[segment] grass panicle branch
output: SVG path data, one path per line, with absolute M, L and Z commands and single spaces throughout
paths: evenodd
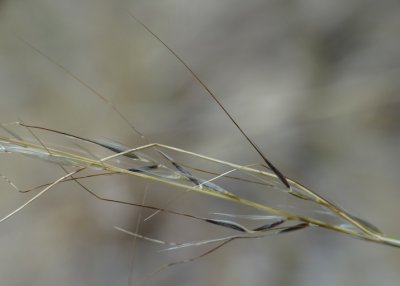
M 87 169 L 101 171 L 100 175 L 118 174 L 138 177 L 142 179 L 172 186 L 181 189 L 241 204 L 279 218 L 283 221 L 290 221 L 308 226 L 319 227 L 347 234 L 362 239 L 399 247 L 400 242 L 383 234 L 377 227 L 345 211 L 338 206 L 293 180 L 289 178 L 285 178 L 291 187 L 289 191 L 280 185 L 277 174 L 271 170 L 261 170 L 224 161 L 174 147 L 157 143 L 153 143 L 134 148 L 124 150 L 111 148 L 103 143 L 66 133 L 62 133 L 38 126 L 29 125 L 33 129 L 40 129 L 92 143 L 115 153 L 98 160 L 68 151 L 47 147 L 43 143 L 37 144 L 24 140 L 4 136 L 0 136 L 0 151 L 15 154 L 29 156 L 55 164 L 72 167 L 76 169 L 53 182 L 42 186 L 45 188 L 26 203 L 0 220 L 0 223 L 12 216 L 60 182 L 70 180 L 79 180 L 85 177 L 72 177 L 78 173 Z M 346 221 L 348 225 L 336 224 L 302 215 L 241 197 L 233 190 L 226 190 L 217 184 L 197 177 L 167 154 L 167 151 L 179 153 L 188 155 L 195 159 L 201 159 L 228 167 L 243 173 L 259 177 L 265 184 L 265 191 L 280 191 L 301 200 L 306 200 L 312 203 L 323 207 L 332 215 Z M 266 226 L 260 226 L 255 229 L 250 230 L 234 221 L 220 220 L 189 215 L 151 206 L 143 206 L 158 211 L 164 211 L 179 215 L 183 215 L 219 226 L 249 234 L 263 232 Z M 108 161 L 122 156 L 129 158 L 132 162 L 133 167 L 123 168 Z M 160 154 L 176 168 L 172 169 L 162 162 L 142 153 L 147 150 L 152 150 Z M 288 228 L 282 233 L 297 229 Z M 216 176 L 224 178 L 224 173 Z M 28 125 L 22 123 L 21 126 L 27 127 Z M 119 202 L 115 200 L 105 199 L 110 201 Z M 130 204 L 139 206 L 140 204 Z

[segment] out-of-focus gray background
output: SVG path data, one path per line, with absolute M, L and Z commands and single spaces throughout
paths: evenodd
M 69 132 L 91 138 L 108 138 L 134 146 L 145 143 L 102 100 L 46 57 L 50 57 L 107 98 L 152 142 L 158 142 L 241 164 L 260 163 L 260 158 L 179 62 L 129 15 L 128 10 L 135 14 L 181 56 L 216 94 L 249 135 L 282 171 L 394 236 L 400 237 L 399 143 L 400 95 L 400 9 L 398 1 L 319 1 L 313 0 L 291 1 L 250 0 L 190 1 L 109 1 L 101 0 L 67 1 L 54 0 L 4 1 L 0 1 L 0 121 L 4 123 L 18 120 Z M 97 201 L 71 183 L 58 186 L 20 213 L 0 225 L 0 285 L 128 285 L 130 278 L 134 286 L 147 274 L 165 263 L 196 255 L 197 249 L 158 254 L 160 246 L 137 240 L 135 249 L 132 238 L 115 230 L 115 225 L 133 230 L 138 217 L 142 218 L 150 212 Z M 166 269 L 146 281 L 146 285 L 399 285 L 400 250 L 353 239 L 340 234 L 315 229 L 259 240 L 238 241 L 198 261 Z M 160 215 L 141 226 L 141 233 L 157 238 L 179 242 L 221 236 L 216 227 L 203 230 L 203 225 L 167 215 Z M 22 188 L 29 188 L 64 175 L 57 167 L 36 160 L 1 154 L 0 171 Z M 139 201 L 148 188 L 147 203 L 162 205 L 167 190 L 155 184 L 120 177 L 95 179 L 85 182 L 93 189 L 109 197 Z M 1 182 L 0 214 L 4 216 L 32 196 L 17 193 L 5 182 Z M 200 211 L 218 210 L 219 206 L 200 196 L 187 196 L 169 207 Z M 56 137 L 43 133 L 37 133 L 44 141 Z M 35 46 L 45 57 L 29 46 Z

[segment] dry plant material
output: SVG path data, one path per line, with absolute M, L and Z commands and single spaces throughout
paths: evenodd
M 257 166 L 244 166 L 158 143 L 150 143 L 107 98 L 56 61 L 28 42 L 23 40 L 27 45 L 91 91 L 98 98 L 108 104 L 131 129 L 145 141 L 145 145 L 131 148 L 115 142 L 85 138 L 62 131 L 20 122 L 15 123 L 18 127 L 27 129 L 36 142 L 21 137 L 7 125 L 2 125 L 2 130 L 8 135 L 0 135 L 0 152 L 28 156 L 61 166 L 66 174 L 51 182 L 26 190 L 21 190 L 9 179 L 4 175 L 0 175 L 11 187 L 22 193 L 26 193 L 36 190 L 41 190 L 21 206 L 0 219 L 0 223 L 15 215 L 59 183 L 74 181 L 82 188 L 98 199 L 105 201 L 149 209 L 154 211 L 153 215 L 162 212 L 184 217 L 231 230 L 238 234 L 212 239 L 180 243 L 170 242 L 152 238 L 118 227 L 116 229 L 131 236 L 167 246 L 166 251 L 211 244 L 217 244 L 206 252 L 196 257 L 164 265 L 157 272 L 167 267 L 196 260 L 235 240 L 242 239 L 259 239 L 267 236 L 287 233 L 310 227 L 318 227 L 346 234 L 364 240 L 396 247 L 400 247 L 400 241 L 386 235 L 370 223 L 353 215 L 299 183 L 287 177 L 272 164 L 257 145 L 251 140 L 215 95 L 182 58 L 143 23 L 133 15 L 129 14 L 175 56 L 227 116 L 262 159 L 265 166 L 261 169 Z M 236 203 L 265 214 L 247 215 L 219 213 L 209 214 L 215 217 L 204 217 L 172 210 L 164 206 L 160 207 L 141 203 L 129 202 L 102 197 L 82 184 L 84 179 L 100 176 L 110 176 L 116 174 L 137 177 L 141 179 L 171 186 L 184 191 L 198 193 L 215 198 Z M 338 223 L 333 223 L 329 220 L 319 219 L 262 202 L 243 197 L 234 189 L 228 189 L 215 182 L 220 178 L 249 185 L 256 184 L 268 192 L 280 192 L 301 201 L 305 201 L 315 206 L 318 211 L 323 211 L 328 217 L 337 219 Z M 51 142 L 43 142 L 34 132 L 38 130 L 50 133 L 95 145 L 113 154 L 99 159 L 82 150 L 67 150 L 49 147 Z M 228 168 L 227 172 L 220 173 L 210 170 L 201 169 L 181 163 L 174 159 L 174 153 L 183 154 L 190 157 L 191 161 L 202 160 Z M 261 219 L 265 222 L 256 227 L 248 227 L 237 220 L 257 221 Z M 122 157 L 129 161 L 130 167 L 120 166 L 117 159 Z M 206 175 L 212 175 L 212 179 L 204 179 L 197 175 L 199 172 Z M 83 175 L 84 171 L 91 171 L 91 173 Z
M 271 170 L 262 170 L 227 162 L 166 145 L 154 143 L 134 148 L 123 150 L 98 160 L 71 152 L 52 148 L 24 140 L 0 136 L 0 151 L 14 154 L 18 154 L 32 157 L 65 167 L 71 167 L 75 169 L 53 182 L 39 187 L 45 187 L 36 196 L 20 207 L 0 220 L 2 222 L 23 209 L 27 205 L 57 184 L 67 180 L 80 180 L 86 177 L 72 177 L 77 173 L 88 169 L 102 172 L 93 176 L 119 174 L 139 177 L 143 179 L 169 185 L 184 190 L 195 192 L 244 205 L 257 210 L 265 212 L 284 221 L 292 221 L 301 224 L 302 228 L 309 226 L 320 227 L 340 232 L 366 240 L 399 247 L 400 242 L 383 234 L 378 228 L 367 222 L 348 213 L 335 204 L 329 201 L 295 181 L 285 177 L 288 184 L 288 188 L 278 180 L 279 176 Z M 314 204 L 321 206 L 333 216 L 337 217 L 348 224 L 336 224 L 301 215 L 255 201 L 250 200 L 236 195 L 234 191 L 227 190 L 216 184 L 194 176 L 189 170 L 173 160 L 171 155 L 166 155 L 167 151 L 185 154 L 234 169 L 238 172 L 251 175 L 267 183 L 266 188 L 270 191 L 277 191 L 285 193 L 301 200 L 306 200 Z M 119 202 L 148 208 L 155 210 L 186 216 L 219 226 L 246 233 L 258 233 L 271 228 L 267 226 L 261 226 L 250 231 L 245 227 L 233 221 L 198 217 L 161 208 L 125 202 Z M 121 156 L 129 157 L 133 164 L 141 164 L 142 166 L 134 166 L 127 169 L 107 162 Z M 166 163 L 157 160 L 142 152 L 150 149 L 161 154 L 175 169 L 168 167 Z M 96 141 L 78 137 L 64 132 L 63 136 L 67 136 L 93 143 L 110 150 L 109 146 L 102 144 L 95 143 Z M 280 233 L 298 230 L 300 226 L 284 228 Z M 30 129 L 44 129 L 36 126 L 20 123 L 20 125 Z M 17 187 L 9 180 L 5 179 L 13 188 Z M 47 128 L 46 127 L 45 131 L 60 133 Z M 111 201 L 118 202 L 111 199 L 105 199 Z

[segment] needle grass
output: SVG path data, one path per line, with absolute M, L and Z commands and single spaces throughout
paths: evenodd
M 115 228 L 125 234 L 166 246 L 165 252 L 190 247 L 213 245 L 209 250 L 195 257 L 167 264 L 157 271 L 177 264 L 189 262 L 199 259 L 235 240 L 260 239 L 272 235 L 279 235 L 312 227 L 325 229 L 345 234 L 358 239 L 400 248 L 400 241 L 385 234 L 372 224 L 353 215 L 339 206 L 283 174 L 264 154 L 235 120 L 217 97 L 196 74 L 185 61 L 143 23 L 130 13 L 133 19 L 137 21 L 180 61 L 211 98 L 229 118 L 239 131 L 264 161 L 260 164 L 249 166 L 229 162 L 201 154 L 160 143 L 152 143 L 103 95 L 55 60 L 30 43 L 22 39 L 24 43 L 88 89 L 98 98 L 108 105 L 146 144 L 132 148 L 116 142 L 86 138 L 66 132 L 22 122 L 15 123 L 16 128 L 26 128 L 35 140 L 19 136 L 17 130 L 11 130 L 9 125 L 2 125 L 4 133 L 0 135 L 0 152 L 30 157 L 60 166 L 65 171 L 64 175 L 53 181 L 28 189 L 22 190 L 12 181 L 4 175 L 0 175 L 12 188 L 22 193 L 39 192 L 13 211 L 0 219 L 0 223 L 11 218 L 57 185 L 73 180 L 83 189 L 99 200 L 138 207 L 154 211 L 148 219 L 159 213 L 167 213 L 208 224 L 235 232 L 237 234 L 216 238 L 186 242 L 168 242 L 138 234 L 139 227 L 132 231 L 116 226 Z M 162 206 L 118 200 L 101 196 L 83 184 L 84 179 L 114 175 L 132 176 L 142 180 L 172 187 L 189 194 L 195 193 L 247 207 L 251 215 L 222 213 L 218 210 L 205 216 L 176 211 L 170 208 L 168 202 Z M 278 205 L 270 204 L 248 197 L 245 188 L 256 184 L 266 196 L 275 192 L 301 202 L 305 202 L 314 207 L 310 210 L 314 215 L 321 211 L 327 219 L 303 214 L 302 210 L 282 208 Z M 78 143 L 91 144 L 110 154 L 102 157 L 79 148 L 72 150 L 62 147 L 52 147 L 52 142 L 44 142 L 34 131 L 47 132 L 65 138 L 71 138 Z M 198 168 L 191 165 L 200 160 L 226 171 L 220 173 L 211 169 Z M 191 164 L 183 163 L 175 159 L 177 154 L 188 157 Z M 247 225 L 261 220 L 265 222 L 254 227 Z M 221 181 L 231 182 L 223 185 Z M 206 179 L 202 176 L 212 176 Z M 240 223 L 243 219 L 247 223 Z
M 291 221 L 309 226 L 319 227 L 347 234 L 361 239 L 389 245 L 399 247 L 400 241 L 386 236 L 376 227 L 362 219 L 358 218 L 292 179 L 286 178 L 289 188 L 282 184 L 278 175 L 268 168 L 264 170 L 240 165 L 220 160 L 178 148 L 157 143 L 153 143 L 131 149 L 123 150 L 98 160 L 85 156 L 66 151 L 43 146 L 29 141 L 0 136 L 0 151 L 20 155 L 28 156 L 47 161 L 51 163 L 74 168 L 75 170 L 47 185 L 35 196 L 20 207 L 0 220 L 2 222 L 11 217 L 38 198 L 57 184 L 66 180 L 74 180 L 83 179 L 72 176 L 84 170 L 101 171 L 100 175 L 118 174 L 138 177 L 142 179 L 172 186 L 176 188 L 201 194 L 247 206 L 277 217 L 286 222 Z M 216 184 L 193 175 L 185 168 L 173 160 L 171 155 L 166 155 L 167 151 L 189 155 L 194 159 L 201 159 L 236 170 L 236 172 L 252 176 L 259 182 L 265 183 L 265 191 L 281 192 L 300 200 L 304 200 L 322 207 L 332 215 L 348 224 L 334 224 L 321 220 L 305 216 L 262 203 L 244 198 L 236 194 L 234 190 L 226 190 Z M 247 233 L 259 233 L 260 229 L 251 231 L 234 222 L 209 219 L 190 216 L 209 223 Z M 133 166 L 129 168 L 123 168 L 109 161 L 122 156 L 130 158 Z M 167 163 L 162 162 L 141 153 L 147 150 L 152 150 L 160 154 L 165 158 Z M 172 211 L 143 205 L 143 207 L 151 208 L 157 211 L 163 211 L 178 214 Z M 115 147 L 106 146 L 102 143 L 97 145 L 116 152 Z M 31 129 L 44 129 L 36 126 L 19 124 Z M 97 144 L 92 140 L 80 138 L 78 139 Z M 65 133 L 61 136 L 79 137 Z M 176 169 L 173 169 L 167 165 L 168 161 Z M 220 174 L 216 177 L 224 177 L 226 174 Z M 50 132 L 59 132 L 45 129 Z M 15 188 L 15 184 L 11 185 Z

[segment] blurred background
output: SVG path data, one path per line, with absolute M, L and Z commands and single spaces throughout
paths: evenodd
M 223 103 L 240 125 L 284 174 L 299 181 L 358 216 L 371 222 L 390 235 L 400 237 L 399 218 L 400 102 L 400 9 L 398 1 L 335 1 L 211 0 L 116 1 L 94 0 L 66 1 L 56 0 L 1 1 L 0 6 L 0 123 L 21 121 L 96 139 L 107 138 L 132 146 L 154 141 L 244 165 L 261 162 L 260 158 L 206 93 L 172 54 L 129 15 L 129 11 L 142 21 L 186 61 Z M 161 246 L 145 241 L 136 241 L 112 227 L 120 226 L 131 230 L 152 211 L 102 202 L 85 193 L 75 183 L 65 183 L 58 186 L 20 213 L 0 225 L 0 285 L 137 285 L 144 277 L 164 264 L 193 256 L 202 252 L 195 248 L 170 252 L 159 252 Z M 259 240 L 237 241 L 200 260 L 166 269 L 146 280 L 145 285 L 399 285 L 400 250 L 366 242 L 323 230 L 311 229 Z M 115 176 L 85 180 L 85 185 L 106 197 L 141 202 L 145 193 L 147 203 L 162 206 L 177 190 L 135 179 Z M 179 242 L 217 237 L 226 234 L 217 228 L 171 215 L 161 214 L 140 225 L 140 233 L 163 240 Z M 23 190 L 54 180 L 63 175 L 62 170 L 45 162 L 8 154 L 1 154 L 0 171 Z M 169 208 L 203 215 L 235 206 L 196 195 L 187 195 L 170 204 Z M 0 196 L 0 213 L 3 217 L 30 198 L 32 194 L 19 194 L 2 180 Z M 114 104 L 147 139 L 143 140 L 109 107 Z M 44 141 L 65 145 L 68 140 L 43 132 L 36 133 Z M 16 126 L 12 129 L 34 142 L 33 136 Z M 104 96 L 108 101 L 101 100 L 79 80 Z M 198 160 L 186 156 L 185 160 L 196 166 Z M 240 213 L 255 212 L 242 207 Z

